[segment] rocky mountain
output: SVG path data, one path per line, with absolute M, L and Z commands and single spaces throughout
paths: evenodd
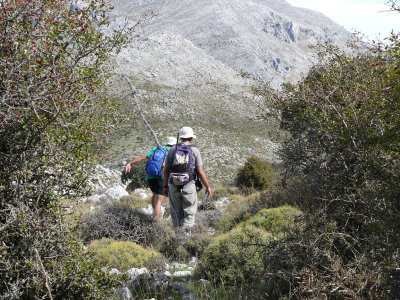
M 350 34 L 323 15 L 311 10 L 296 8 L 281 0 L 114 0 L 115 8 L 112 16 L 113 24 L 117 27 L 127 21 L 132 25 L 139 22 L 135 32 L 138 36 L 115 58 L 116 74 L 110 81 L 110 92 L 119 99 L 126 110 L 137 111 L 137 106 L 130 96 L 131 92 L 125 74 L 136 88 L 135 100 L 162 142 L 166 136 L 175 135 L 181 126 L 192 126 L 198 137 L 195 143 L 202 153 L 207 171 L 213 181 L 224 181 L 232 179 L 237 168 L 252 154 L 278 162 L 277 151 L 283 136 L 273 121 L 261 120 L 263 102 L 252 94 L 251 88 L 257 78 L 268 82 L 276 89 L 284 81 L 295 81 L 312 65 L 314 49 L 308 46 L 321 41 L 331 40 L 342 46 Z M 110 163 L 122 165 L 126 161 L 155 145 L 145 126 L 138 119 L 131 124 L 125 124 L 120 136 L 113 141 L 108 156 Z
M 116 4 L 116 15 L 121 19 L 126 18 L 132 22 L 141 21 L 137 32 L 143 39 L 153 35 L 170 34 L 179 35 L 186 39 L 215 59 L 237 70 L 246 72 L 257 78 L 262 78 L 270 81 L 272 86 L 277 88 L 282 82 L 298 79 L 300 73 L 306 71 L 312 62 L 313 51 L 308 45 L 330 40 L 343 45 L 350 35 L 347 31 L 320 13 L 307 9 L 297 8 L 292 6 L 284 0 L 137 0 L 118 0 Z

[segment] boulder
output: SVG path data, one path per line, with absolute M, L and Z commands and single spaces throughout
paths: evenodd
M 129 194 L 122 186 L 118 185 L 119 186 L 115 186 L 107 190 L 104 194 L 109 200 L 118 200 L 122 197 L 125 196 L 129 196 Z
M 98 203 L 102 200 L 101 199 L 100 195 L 96 194 L 94 194 L 87 198 L 87 201 L 91 203 Z
M 152 207 L 151 204 L 148 204 L 146 208 L 141 208 L 141 211 L 145 214 L 149 215 L 153 215 L 154 212 Z M 161 216 L 163 216 L 165 212 L 165 207 L 163 206 L 161 206 Z
M 131 279 L 135 279 L 138 276 L 142 274 L 148 274 L 149 272 L 146 268 L 142 267 L 144 268 L 133 268 L 129 269 L 126 273 Z

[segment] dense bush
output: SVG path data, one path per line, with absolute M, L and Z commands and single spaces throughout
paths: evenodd
M 166 237 L 166 231 L 162 224 L 159 222 L 154 221 L 153 217 L 145 214 L 124 204 L 118 203 L 113 203 L 101 207 L 99 211 L 89 214 L 81 219 L 79 227 L 85 241 L 88 242 L 95 240 L 99 240 L 103 238 L 111 238 L 120 241 L 131 241 L 146 247 L 152 245 L 159 243 Z
M 274 185 L 275 174 L 270 164 L 266 161 L 262 159 L 255 156 L 252 156 L 247 159 L 244 166 L 239 169 L 237 174 L 236 183 L 239 187 L 253 188 L 255 189 L 262 190 L 271 189 Z
M 109 23 L 108 12 L 113 8 L 107 0 L 85 1 L 85 7 L 75 10 L 70 10 L 70 1 L 58 0 L 24 1 L 8 0 L 0 2 L 0 78 L 0 238 L 1 242 L 0 277 L 0 297 L 4 299 L 25 299 L 62 298 L 79 299 L 102 298 L 101 293 L 110 289 L 101 278 L 101 272 L 90 266 L 90 259 L 84 255 L 77 239 L 63 223 L 62 213 L 58 208 L 60 199 L 83 192 L 86 174 L 102 143 L 123 116 L 115 102 L 106 97 L 106 81 L 111 71 L 107 66 L 110 56 L 118 51 L 124 40 L 122 31 L 117 30 L 106 34 Z
M 250 225 L 236 228 L 231 231 L 216 238 L 206 249 L 203 254 L 195 271 L 196 275 L 201 277 L 210 279 L 216 282 L 232 285 L 244 283 L 258 283 L 263 277 L 264 271 L 263 250 L 268 243 L 273 239 L 271 234 L 261 229 Z
M 379 288 L 379 270 L 370 267 L 374 263 L 366 261 L 368 257 L 357 251 L 352 237 L 340 232 L 336 225 L 318 216 L 307 216 L 303 219 L 300 227 L 294 227 L 285 233 L 284 237 L 273 241 L 269 244 L 268 251 L 264 252 L 264 269 L 269 271 L 265 274 L 266 290 L 270 296 L 287 295 L 295 299 L 384 299 L 389 298 L 387 293 Z
M 153 262 L 162 258 L 161 254 L 153 250 L 147 250 L 141 246 L 135 243 L 127 241 L 115 241 L 111 239 L 103 239 L 97 240 L 91 242 L 88 247 L 88 251 L 96 253 L 96 257 L 102 266 L 118 269 L 121 272 L 125 272 L 132 268 L 136 268 L 145 267 L 149 268 L 153 267 Z
M 285 168 L 283 174 L 283 186 L 293 189 L 293 177 L 303 193 L 295 192 L 283 193 L 299 199 L 287 199 L 296 204 L 304 211 L 318 216 L 321 221 L 314 224 L 336 224 L 329 237 L 335 236 L 329 249 L 331 256 L 337 258 L 324 267 L 313 263 L 313 255 L 308 256 L 309 270 L 303 276 L 323 279 L 326 274 L 321 270 L 343 268 L 343 272 L 337 278 L 329 277 L 332 281 L 330 286 L 326 285 L 325 296 L 337 291 L 347 275 L 351 273 L 361 277 L 367 273 L 375 277 L 369 279 L 376 282 L 372 285 L 355 279 L 360 285 L 351 288 L 355 297 L 359 294 L 380 298 L 379 291 L 385 291 L 391 297 L 400 286 L 391 279 L 400 277 L 398 253 L 400 242 L 399 168 L 400 164 L 400 84 L 399 61 L 400 35 L 392 35 L 384 44 L 378 43 L 369 45 L 358 42 L 349 45 L 348 49 L 342 50 L 330 45 L 325 45 L 319 54 L 320 59 L 303 80 L 296 85 L 286 84 L 280 93 L 267 88 L 260 90 L 265 96 L 281 122 L 281 128 L 290 133 L 290 138 L 283 144 L 281 155 Z M 311 248 L 317 235 L 305 237 L 304 245 Z M 293 280 L 292 292 L 304 287 L 295 285 L 297 281 Z M 290 257 L 305 262 L 299 253 Z M 339 237 L 346 237 L 346 247 Z M 295 243 L 285 249 L 295 250 Z M 313 228 L 325 232 L 325 228 Z M 312 286 L 313 290 L 322 286 Z
M 94 257 L 86 252 L 76 235 L 74 234 L 60 222 L 59 215 L 50 211 L 47 218 L 36 219 L 39 213 L 31 215 L 32 210 L 28 208 L 28 213 L 20 217 L 13 223 L 9 225 L 8 232 L 17 231 L 19 235 L 15 234 L 7 239 L 15 238 L 22 243 L 17 246 L 9 248 L 2 246 L 1 277 L 1 299 L 36 299 L 40 295 L 46 299 L 99 299 L 110 298 L 109 292 L 111 287 L 122 284 L 120 282 L 100 270 L 100 267 Z M 10 256 L 16 260 L 10 262 Z M 3 239 L 4 244 L 9 240 Z

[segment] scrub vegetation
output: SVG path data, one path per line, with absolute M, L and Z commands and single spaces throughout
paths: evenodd
M 328 44 L 320 46 L 318 61 L 298 84 L 286 84 L 278 92 L 261 83 L 253 91 L 266 102 L 265 120 L 244 120 L 244 114 L 233 129 L 239 133 L 243 122 L 251 124 L 243 134 L 253 138 L 269 124 L 279 125 L 279 163 L 271 164 L 263 159 L 225 147 L 223 154 L 213 167 L 222 165 L 216 172 L 223 183 L 213 186 L 214 198 L 199 206 L 197 222 L 190 234 L 173 229 L 170 220 L 157 221 L 140 211 L 145 201 L 132 195 L 91 210 L 88 203 L 81 203 L 80 212 L 66 220 L 61 204 L 85 193 L 88 165 L 100 158 L 105 140 L 123 118 L 117 103 L 106 97 L 105 83 L 109 75 L 108 58 L 126 42 L 124 32 L 104 35 L 108 23 L 107 12 L 112 8 L 108 2 L 94 0 L 85 8 L 72 11 L 64 1 L 0 1 L 0 56 L 1 60 L 0 147 L 0 299 L 112 299 L 114 288 L 126 286 L 126 277 L 111 276 L 104 266 L 122 271 L 145 266 L 152 272 L 165 272 L 165 262 L 188 262 L 194 255 L 199 263 L 190 278 L 181 280 L 201 299 L 229 299 L 233 298 L 272 299 L 396 299 L 400 293 L 400 188 L 400 35 L 394 34 L 383 43 L 366 43 L 356 40 L 344 50 Z M 222 166 L 232 159 L 240 159 L 244 164 L 235 172 Z M 139 187 L 144 176 L 138 168 L 129 178 Z M 168 299 L 171 295 L 152 294 L 146 290 L 145 298 Z M 201 279 L 210 280 L 208 287 L 195 284 Z M 222 133 L 225 126 L 214 119 L 210 126 L 218 125 Z M 400 11 L 396 1 L 391 1 L 392 10 Z M 212 127 L 203 126 L 202 133 L 212 132 Z M 232 140 L 230 145 L 250 142 Z M 203 146 L 211 152 L 210 145 Z

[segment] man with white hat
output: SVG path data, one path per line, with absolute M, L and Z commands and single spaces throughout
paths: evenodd
M 170 203 L 170 214 L 175 228 L 182 227 L 189 230 L 195 223 L 195 217 L 197 210 L 197 204 L 198 200 L 195 182 L 197 176 L 206 188 L 205 192 L 207 196 L 211 196 L 211 189 L 206 175 L 203 168 L 203 164 L 199 150 L 191 145 L 192 140 L 196 138 L 192 128 L 188 127 L 182 127 L 179 132 L 180 144 L 174 145 L 169 151 L 165 160 L 163 184 L 164 188 L 164 195 L 169 197 Z
M 146 178 L 148 182 L 150 189 L 152 192 L 152 206 L 155 218 L 157 220 L 161 218 L 161 208 L 162 202 L 164 198 L 163 191 L 163 181 L 162 177 L 154 176 L 147 174 Z M 128 175 L 131 169 L 131 165 L 139 162 L 143 160 L 151 157 L 158 147 L 154 147 L 146 153 L 134 159 L 127 164 L 125 168 L 125 173 Z M 167 146 L 161 147 L 167 151 L 174 145 L 177 143 L 177 139 L 174 137 L 167 137 L 165 145 Z

